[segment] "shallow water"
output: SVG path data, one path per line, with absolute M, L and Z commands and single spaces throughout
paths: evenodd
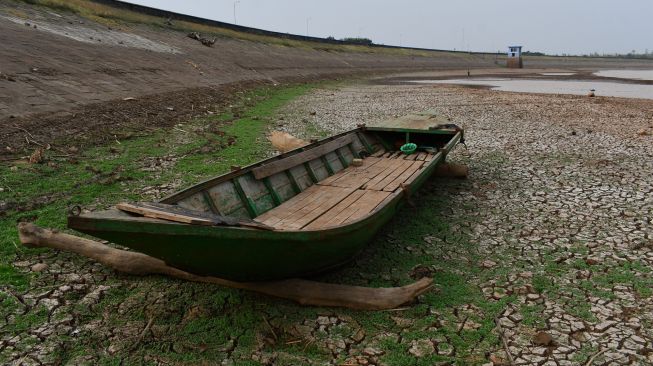
M 412 82 L 423 84 L 446 84 L 469 85 L 483 85 L 490 86 L 492 90 L 535 93 L 560 94 L 586 95 L 591 89 L 595 89 L 595 96 L 604 96 L 645 99 L 653 99 L 653 85 L 628 84 L 615 82 L 601 81 L 547 80 L 521 79 L 493 78 L 471 78 L 467 79 L 437 80 L 418 80 Z
M 600 70 L 602 71 L 595 72 L 594 75 L 602 77 L 609 77 L 630 79 L 643 80 L 653 80 L 653 70 Z
M 542 72 L 544 73 L 540 73 L 540 75 L 549 76 L 570 76 L 576 74 L 575 72 Z

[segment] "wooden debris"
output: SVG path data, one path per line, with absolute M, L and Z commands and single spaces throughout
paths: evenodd
M 205 38 L 201 38 L 200 41 L 203 45 L 209 47 L 213 47 L 216 41 L 216 38 L 211 39 Z
M 29 163 L 34 164 L 38 164 L 43 162 L 44 158 L 44 149 L 40 147 L 39 147 L 31 154 L 29 159 Z
M 432 278 L 423 278 L 407 286 L 388 288 L 373 288 L 323 283 L 300 279 L 293 279 L 264 282 L 239 282 L 213 277 L 195 275 L 169 266 L 163 261 L 140 253 L 116 249 L 92 240 L 42 228 L 30 223 L 19 223 L 18 227 L 20 242 L 27 247 L 44 247 L 73 252 L 97 261 L 120 272 L 135 275 L 164 275 L 190 281 L 215 284 L 227 287 L 246 290 L 295 301 L 302 305 L 342 307 L 365 310 L 380 310 L 397 308 L 401 305 L 412 301 L 432 287 Z

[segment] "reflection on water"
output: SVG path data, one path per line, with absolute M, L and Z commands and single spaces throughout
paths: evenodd
M 594 75 L 602 77 L 627 78 L 625 79 L 652 80 L 653 80 L 653 70 L 604 70 L 593 73 Z
M 586 81 L 552 80 L 517 79 L 495 78 L 471 78 L 467 79 L 439 80 L 423 80 L 413 81 L 414 83 L 433 84 L 483 85 L 489 86 L 494 90 L 518 92 L 543 93 L 552 94 L 563 94 L 586 95 L 591 89 L 595 89 L 595 96 L 606 96 L 630 98 L 653 99 L 653 85 L 628 84 L 622 83 L 603 81 Z

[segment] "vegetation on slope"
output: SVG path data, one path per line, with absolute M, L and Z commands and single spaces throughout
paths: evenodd
M 413 56 L 438 57 L 444 55 L 456 57 L 469 57 L 465 53 L 442 51 L 432 51 L 398 48 L 371 47 L 367 44 L 334 44 L 284 38 L 238 31 L 209 25 L 174 19 L 169 22 L 165 19 L 125 9 L 117 8 L 85 0 L 17 0 L 30 4 L 47 7 L 59 11 L 71 12 L 81 16 L 112 27 L 125 27 L 140 24 L 177 30 L 187 32 L 198 32 L 207 37 L 224 37 L 289 47 L 307 48 L 335 52 L 355 52 Z

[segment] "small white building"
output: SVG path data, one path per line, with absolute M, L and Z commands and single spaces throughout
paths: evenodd
M 508 46 L 509 50 L 507 56 L 507 67 L 510 68 L 523 68 L 523 64 L 521 52 L 522 46 Z

